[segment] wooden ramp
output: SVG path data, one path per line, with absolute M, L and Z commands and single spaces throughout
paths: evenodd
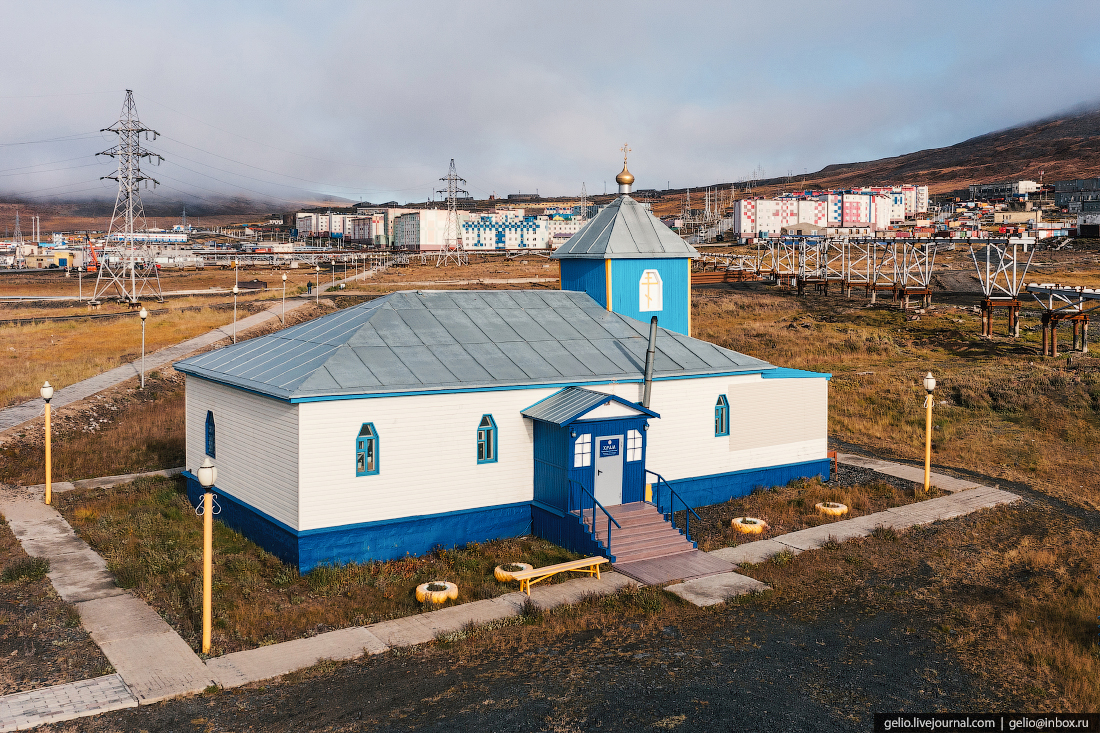
M 613 566 L 616 571 L 647 585 L 657 585 L 680 580 L 685 580 L 730 572 L 736 570 L 735 565 L 705 552 L 695 549 L 688 551 L 660 557 L 624 563 L 615 563 Z

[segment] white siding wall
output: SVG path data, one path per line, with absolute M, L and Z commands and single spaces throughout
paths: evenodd
M 300 404 L 301 436 L 301 529 L 311 529 L 533 500 L 533 424 L 520 416 L 520 411 L 558 389 L 522 389 L 489 392 L 341 400 Z M 379 474 L 359 477 L 355 475 L 355 438 L 363 422 L 372 422 L 379 436 Z M 498 462 L 479 465 L 476 460 L 476 430 L 483 414 L 492 414 L 498 430 Z
M 647 437 L 646 468 L 658 472 L 669 480 L 820 459 L 827 457 L 827 381 L 823 378 L 789 379 L 765 379 L 758 375 L 655 381 L 652 390 L 651 408 L 662 416 L 651 422 Z M 730 407 L 730 437 L 714 435 L 714 408 L 719 394 L 727 394 Z M 637 402 L 641 400 L 642 385 L 636 383 L 590 387 Z
M 192 469 L 202 463 L 206 409 L 214 410 L 217 427 L 219 487 L 296 529 L 304 530 L 527 501 L 533 499 L 533 424 L 520 416 L 520 410 L 556 392 L 556 388 L 328 401 L 290 405 L 188 376 L 187 389 L 187 460 Z M 647 467 L 671 480 L 825 458 L 827 449 L 827 384 L 825 379 L 764 380 L 758 375 L 655 381 L 652 408 L 663 416 L 648 431 Z M 378 475 L 355 477 L 355 438 L 362 423 L 372 422 L 380 438 Z M 476 430 L 482 414 L 492 414 L 498 428 L 498 462 L 483 465 L 476 462 Z M 714 437 L 713 410 L 719 393 L 729 396 L 731 437 Z M 637 402 L 641 399 L 641 383 L 588 387 Z M 300 475 L 300 495 L 294 492 Z
M 298 528 L 298 407 L 293 405 L 194 377 L 186 375 L 186 459 L 188 468 L 193 471 L 200 466 L 205 455 L 205 425 L 207 410 L 213 411 L 216 429 L 216 464 L 218 471 L 217 487 L 293 528 Z

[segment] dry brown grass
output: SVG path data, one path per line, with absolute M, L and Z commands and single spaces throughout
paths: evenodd
M 96 320 L 85 319 L 14 326 L 0 326 L 0 408 L 36 397 L 43 382 L 47 380 L 56 388 L 64 387 L 141 357 L 141 327 L 138 318 Z M 232 321 L 232 310 L 204 307 L 199 310 L 182 312 L 177 309 L 165 314 L 151 315 L 146 324 L 146 353 L 195 337 Z M 239 304 L 238 317 L 243 317 L 252 306 Z M 25 317 L 21 312 L 4 309 L 1 313 L 13 313 L 10 317 Z
M 942 643 L 954 650 L 970 672 L 992 676 L 1017 691 L 1022 708 L 1037 710 L 1087 711 L 1100 709 L 1100 657 L 1097 653 L 1095 620 L 1100 609 L 1100 588 L 1095 581 L 1100 569 L 1097 531 L 1045 505 L 1022 503 L 919 528 L 890 537 L 854 539 L 831 549 L 802 553 L 781 563 L 771 562 L 742 566 L 742 572 L 771 585 L 774 590 L 758 601 L 767 608 L 797 609 L 797 613 L 812 616 L 841 597 L 856 601 L 868 615 L 901 607 L 916 616 L 930 617 L 940 631 Z
M 928 494 L 914 492 L 915 484 L 905 489 L 883 481 L 847 486 L 824 485 L 818 478 L 795 480 L 786 486 L 763 489 L 741 498 L 697 509 L 702 521 L 692 521 L 692 538 L 706 551 L 773 537 L 791 532 L 853 518 L 944 495 L 942 491 L 934 489 Z M 765 520 L 769 528 L 757 535 L 741 534 L 730 525 L 733 518 L 746 516 Z M 850 509 L 844 516 L 828 516 L 816 510 L 816 503 L 840 502 Z
M 362 625 L 430 610 L 415 600 L 414 589 L 418 584 L 441 579 L 459 584 L 459 602 L 489 598 L 518 589 L 515 584 L 501 584 L 492 577 L 495 565 L 526 561 L 538 567 L 577 558 L 575 554 L 534 537 L 505 539 L 393 561 L 320 567 L 303 576 L 240 535 L 216 522 L 214 536 L 214 647 L 221 654 L 353 625 Z M 198 649 L 201 630 L 201 522 L 183 494 L 181 479 L 144 479 L 123 486 L 59 494 L 58 508 L 74 528 L 105 559 L 120 585 L 134 590 L 162 614 L 191 645 Z

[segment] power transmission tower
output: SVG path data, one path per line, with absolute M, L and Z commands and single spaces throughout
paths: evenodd
M 137 303 L 140 296 L 147 293 L 163 303 L 163 296 L 153 253 L 145 240 L 139 246 L 135 240 L 135 233 L 145 228 L 145 217 L 139 189 L 142 181 L 158 181 L 142 174 L 139 164 L 142 158 L 156 159 L 158 163 L 164 158 L 143 148 L 140 137 L 142 133 L 157 135 L 156 131 L 144 127 L 139 119 L 131 90 L 126 90 L 126 96 L 119 121 L 101 131 L 115 132 L 119 140 L 114 147 L 97 154 L 116 158 L 118 165 L 115 175 L 101 177 L 118 182 L 116 202 L 103 249 L 103 260 L 99 263 L 97 280 L 92 299 L 95 304 L 112 286 L 122 302 Z
M 447 195 L 448 214 L 444 234 L 443 246 L 438 255 L 436 264 L 437 268 L 452 261 L 458 265 L 468 265 L 468 257 L 463 245 L 463 241 L 460 235 L 457 208 L 457 198 L 460 193 L 469 198 L 469 192 L 458 187 L 460 183 L 465 184 L 466 180 L 457 175 L 454 159 L 451 159 L 448 175 L 440 180 L 447 183 L 446 189 L 441 189 L 437 192 Z
M 582 181 L 582 190 L 580 196 L 580 217 L 583 221 L 587 219 L 588 207 L 588 198 L 585 184 Z

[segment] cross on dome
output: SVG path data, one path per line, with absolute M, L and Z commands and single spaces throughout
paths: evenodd
M 624 154 L 624 166 L 622 171 L 615 179 L 619 186 L 618 192 L 621 194 L 628 194 L 631 190 L 631 186 L 634 181 L 634 177 L 629 171 L 627 167 L 627 158 L 628 154 L 631 150 L 626 142 L 620 149 Z

